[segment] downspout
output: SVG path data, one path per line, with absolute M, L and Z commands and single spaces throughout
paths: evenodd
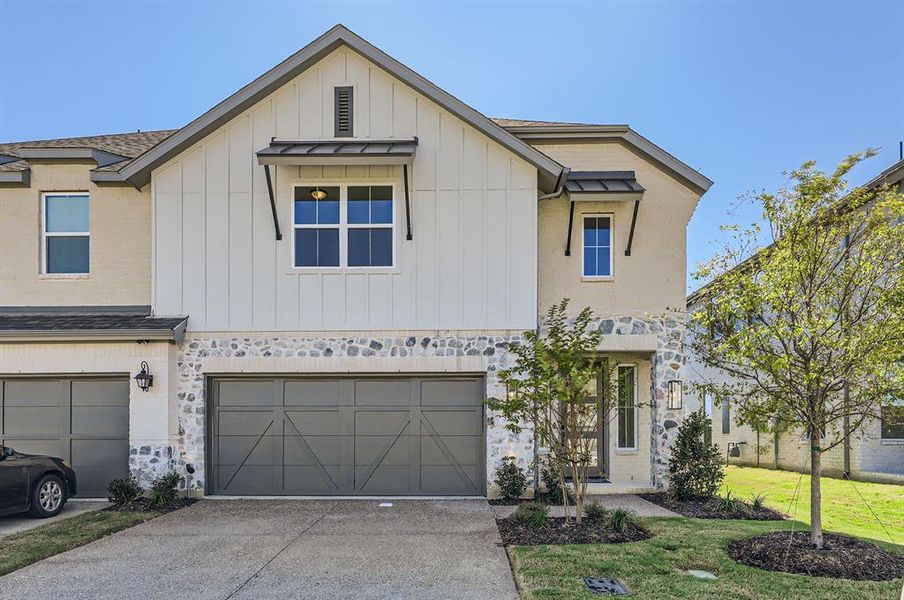
M 548 194 L 538 196 L 537 201 L 558 198 L 563 194 L 568 175 L 572 170 L 564 166 L 557 179 L 555 191 Z M 540 481 L 539 474 L 539 447 L 536 435 L 536 424 L 534 424 L 533 441 L 533 480 L 534 496 L 536 496 L 539 490 Z M 538 309 L 536 333 L 540 335 L 541 326 L 539 313 Z M 538 276 L 537 283 L 536 297 L 539 298 L 539 278 Z

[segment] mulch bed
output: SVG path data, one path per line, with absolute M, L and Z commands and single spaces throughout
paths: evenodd
M 163 505 L 151 505 L 149 499 L 145 498 L 139 498 L 131 502 L 125 504 L 109 506 L 106 510 L 116 512 L 149 512 L 168 513 L 191 505 L 199 501 L 197 498 L 181 497 L 174 502 Z
M 748 502 L 737 500 L 738 509 L 734 511 L 726 511 L 721 507 L 718 499 L 699 501 L 701 500 L 678 500 L 664 493 L 644 493 L 637 495 L 648 501 L 686 517 L 706 519 L 727 519 L 768 521 L 779 520 L 785 520 L 785 516 L 774 510 L 764 507 L 755 510 Z
M 865 581 L 887 581 L 904 577 L 904 556 L 888 553 L 872 543 L 841 535 L 824 533 L 824 548 L 818 551 L 811 546 L 808 531 L 791 532 L 779 531 L 733 542 L 728 545 L 728 555 L 737 562 L 766 570 Z
M 496 506 L 516 506 L 531 501 L 550 506 L 559 506 L 562 504 L 560 495 L 551 495 L 542 491 L 532 498 L 503 499 L 505 498 L 488 499 L 488 504 Z M 569 504 L 573 505 L 573 497 L 570 496 Z
M 559 544 L 611 543 L 619 543 L 646 540 L 650 537 L 649 533 L 637 524 L 629 523 L 623 533 L 610 528 L 604 523 L 584 519 L 580 525 L 574 523 L 566 524 L 565 517 L 552 517 L 547 519 L 546 524 L 541 527 L 535 527 L 513 523 L 506 519 L 496 520 L 501 537 L 505 545 L 522 545 L 527 546 L 536 545 Z

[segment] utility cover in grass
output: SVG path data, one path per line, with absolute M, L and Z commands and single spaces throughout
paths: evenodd
M 690 569 L 686 571 L 690 575 L 698 578 L 712 580 L 716 580 L 717 576 L 710 572 L 703 570 Z

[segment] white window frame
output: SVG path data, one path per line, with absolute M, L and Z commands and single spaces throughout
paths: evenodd
M 292 226 L 291 245 L 291 269 L 296 272 L 385 271 L 396 269 L 398 252 L 397 243 L 398 219 L 399 219 L 397 185 L 393 182 L 369 180 L 368 181 L 318 182 L 293 182 L 290 206 L 290 222 Z M 392 224 L 348 224 L 348 187 L 377 187 L 379 186 L 390 187 L 392 191 Z M 295 224 L 295 189 L 308 187 L 339 187 L 339 223 L 329 224 Z M 366 266 L 348 266 L 348 229 L 372 229 L 374 228 L 391 229 L 392 265 Z M 339 266 L 299 266 L 295 264 L 296 250 L 296 229 L 336 229 L 339 228 Z
M 617 454 L 637 453 L 639 448 L 638 439 L 638 420 L 639 416 L 637 399 L 638 395 L 638 367 L 636 363 L 620 363 L 615 366 L 616 392 L 616 419 L 615 446 Z M 619 439 L 621 412 L 619 409 L 620 397 L 621 392 L 619 388 L 620 379 L 619 374 L 619 369 L 625 367 L 629 367 L 633 369 L 633 396 L 632 400 L 633 422 L 633 446 L 619 446 Z
M 590 213 L 582 213 L 581 216 L 581 276 L 583 280 L 590 281 L 606 281 L 614 279 L 614 254 L 613 250 L 615 246 L 614 225 L 614 213 L 605 213 L 594 212 Z M 585 221 L 586 218 L 603 218 L 601 217 L 609 218 L 610 243 L 609 250 L 609 275 L 585 275 L 585 269 L 584 259 L 585 253 L 584 239 Z
M 90 229 L 90 194 L 86 191 L 52 191 L 41 193 L 41 217 L 40 258 L 40 274 L 49 277 L 57 277 L 61 278 L 72 277 L 82 277 L 90 275 L 90 258 L 91 254 Z M 47 198 L 54 196 L 83 196 L 87 198 L 88 206 L 89 231 L 81 232 L 47 232 Z M 88 263 L 88 271 L 82 272 L 53 273 L 48 271 L 47 239 L 53 237 L 87 237 L 89 242 Z

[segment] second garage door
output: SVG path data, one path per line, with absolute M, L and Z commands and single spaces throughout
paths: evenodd
M 250 495 L 482 495 L 484 491 L 483 379 L 477 378 L 418 378 L 300 379 L 219 379 L 211 381 L 211 465 L 212 479 L 210 491 L 217 494 Z

